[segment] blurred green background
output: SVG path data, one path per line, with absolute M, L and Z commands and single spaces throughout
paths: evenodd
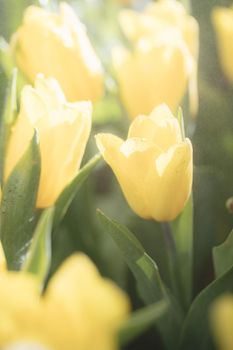
M 199 111 L 195 120 L 190 121 L 187 108 L 184 108 L 186 123 L 192 123 L 192 132 L 191 136 L 194 148 L 194 161 L 195 165 L 193 194 L 194 198 L 194 291 L 195 295 L 213 279 L 213 269 L 211 255 L 212 247 L 222 242 L 229 233 L 233 226 L 233 215 L 228 212 L 225 205 L 227 199 L 233 195 L 233 89 L 227 82 L 222 73 L 218 59 L 214 34 L 210 16 L 212 8 L 217 5 L 229 6 L 232 1 L 192 0 L 191 7 L 193 16 L 198 20 L 200 27 L 199 86 Z M 152 222 L 146 222 L 138 218 L 129 208 L 125 201 L 110 169 L 102 162 L 93 173 L 77 195 L 64 220 L 58 234 L 54 239 L 53 246 L 53 271 L 60 264 L 65 257 L 77 250 L 85 251 L 96 263 L 103 275 L 110 277 L 129 293 L 131 297 L 133 308 L 139 308 L 142 304 L 138 297 L 134 280 L 131 274 L 123 261 L 118 249 L 108 236 L 103 232 L 96 218 L 95 211 L 98 206 L 108 215 L 125 224 L 132 229 L 147 251 L 159 265 L 164 280 L 168 283 L 166 260 L 163 235 L 159 224 Z M 92 135 L 100 131 L 111 131 L 123 137 L 126 135 L 129 122 L 117 98 L 116 91 L 116 84 L 112 76 L 111 57 L 111 47 L 123 39 L 117 23 L 117 13 L 120 8 L 116 0 L 74 0 L 69 2 L 73 5 L 81 19 L 87 26 L 89 36 L 105 67 L 106 73 L 106 93 L 103 99 L 96 108 Z M 39 1 L 21 0 L 0 0 L 0 35 L 9 41 L 11 36 L 21 21 L 24 8 L 29 5 Z M 126 348 L 129 349 L 154 349 L 157 342 L 153 328 Z M 0 74 L 0 108 L 2 108 L 6 85 L 6 77 L 2 68 Z M 92 136 L 89 143 L 84 162 L 97 152 Z M 136 1 L 135 6 L 140 9 L 146 1 Z

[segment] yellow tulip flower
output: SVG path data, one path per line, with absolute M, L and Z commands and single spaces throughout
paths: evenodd
M 211 321 L 213 330 L 219 350 L 233 350 L 233 295 L 228 295 L 223 297 L 222 297 L 216 301 L 212 307 L 210 315 L 211 317 Z
M 103 156 L 106 162 L 110 165 L 114 172 L 125 196 L 131 208 L 141 217 L 147 219 L 154 219 L 158 221 L 169 221 L 174 219 L 182 210 L 191 192 L 193 167 L 192 156 L 192 146 L 189 139 L 183 139 L 178 120 L 174 117 L 169 109 L 166 105 L 160 105 L 152 111 L 149 116 L 141 115 L 134 119 L 129 129 L 127 141 L 123 141 L 122 139 L 111 134 L 98 134 L 96 137 L 97 141 L 97 145 Z
M 159 0 L 148 4 L 142 13 L 127 9 L 128 10 L 122 10 L 119 18 L 122 29 L 129 40 L 135 42 L 139 41 L 143 37 L 157 35 L 159 31 L 163 32 L 169 28 L 180 33 L 188 48 L 196 60 L 198 53 L 198 37 L 199 31 L 198 24 L 194 17 L 188 15 L 183 5 L 179 1 L 173 0 Z
M 33 135 L 35 129 L 37 130 L 40 144 L 41 162 L 41 172 L 37 204 L 38 207 L 46 207 L 53 205 L 62 190 L 73 178 L 77 174 L 84 152 L 91 128 L 91 119 L 92 109 L 91 102 L 84 102 L 68 103 L 59 85 L 55 79 L 51 78 L 45 79 L 42 75 L 38 75 L 35 82 L 35 87 L 28 85 L 23 88 L 21 98 L 21 104 L 18 118 L 12 129 L 6 155 L 5 166 L 5 176 L 6 180 L 26 150 Z
M 212 19 L 213 23 L 216 33 L 218 48 L 219 55 L 223 71 L 225 75 L 232 84 L 233 82 L 233 62 L 232 64 L 233 58 L 233 6 L 229 8 L 225 8 L 217 7 L 213 10 L 212 15 Z
M 113 50 L 113 64 L 115 68 L 120 91 L 123 102 L 131 118 L 135 118 L 139 114 L 148 114 L 157 104 L 166 103 L 174 112 L 184 95 L 189 83 L 190 97 L 190 104 L 194 114 L 197 108 L 197 84 L 196 80 L 197 72 L 198 40 L 198 25 L 195 19 L 187 14 L 184 8 L 180 2 L 173 0 L 162 0 L 152 4 L 148 5 L 142 14 L 132 10 L 122 10 L 120 17 L 120 23 L 124 33 L 132 45 L 132 51 L 121 47 Z
M 35 276 L 24 272 L 0 272 L 0 345 L 1 349 L 70 350 L 78 349 L 95 350 L 117 350 L 116 333 L 121 323 L 127 316 L 129 307 L 126 295 L 111 282 L 101 277 L 96 268 L 86 255 L 78 254 L 67 259 L 51 279 L 44 295 L 40 297 L 38 281 Z
M 101 64 L 91 45 L 86 33 L 84 25 L 79 21 L 71 7 L 65 3 L 60 3 L 60 13 L 51 13 L 41 8 L 35 6 L 31 6 L 26 9 L 23 22 L 14 35 L 12 41 L 12 47 L 16 62 L 18 66 L 29 80 L 33 82 L 38 73 L 43 73 L 47 77 L 52 76 L 56 78 L 60 84 L 66 96 L 69 101 L 86 100 L 96 101 L 102 95 L 103 89 L 103 74 Z

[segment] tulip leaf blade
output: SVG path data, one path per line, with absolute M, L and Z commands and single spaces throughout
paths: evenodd
M 213 248 L 213 258 L 215 274 L 216 278 L 220 277 L 230 269 L 233 265 L 233 230 L 232 230 L 226 240 L 220 245 Z
M 119 341 L 121 345 L 125 345 L 134 339 L 139 336 L 150 327 L 166 312 L 168 305 L 163 299 L 162 301 L 155 303 L 140 309 L 131 314 L 130 318 L 125 321 L 121 327 L 119 331 Z
M 223 294 L 227 292 L 233 292 L 233 267 L 219 278 L 215 280 L 203 290 L 196 298 L 192 304 L 186 318 L 184 322 L 183 329 L 181 335 L 179 350 L 194 350 L 198 349 L 200 350 L 211 349 L 213 348 L 209 326 L 209 313 L 211 306 L 215 299 L 219 297 Z
M 36 212 L 35 208 L 40 175 L 40 155 L 38 142 L 36 132 L 35 133 L 27 149 L 22 157 L 16 165 L 3 188 L 0 217 L 1 221 L 0 225 L 0 233 L 3 247 L 9 269 L 19 269 L 31 239 L 36 219 Z
M 125 261 L 135 278 L 137 283 L 139 293 L 145 304 L 149 305 L 163 300 L 167 302 L 169 306 L 165 315 L 159 319 L 156 323 L 167 349 L 173 349 L 179 333 L 183 315 L 173 296 L 169 293 L 160 276 L 158 268 L 156 264 L 150 256 L 145 251 L 142 245 L 128 228 L 114 220 L 111 219 L 98 209 L 97 212 L 99 219 L 106 231 L 112 238 L 120 250 Z
M 58 198 L 55 204 L 55 209 L 54 224 L 55 228 L 60 222 L 64 216 L 69 206 L 79 189 L 83 183 L 100 160 L 101 158 L 101 154 L 97 154 L 89 160 L 80 170 L 74 179 L 67 185 Z
M 24 264 L 22 269 L 33 274 L 38 278 L 42 285 L 46 278 L 50 267 L 51 261 L 51 236 L 52 226 L 54 211 L 54 206 L 49 208 L 45 209 L 42 213 L 35 229 L 31 245 L 28 252 L 27 257 Z
M 3 183 L 4 173 L 4 163 L 6 147 L 8 137 L 10 132 L 10 128 L 12 124 L 15 119 L 17 111 L 17 70 L 18 69 L 14 68 L 8 84 L 5 100 L 3 115 L 1 119 L 0 126 L 0 173 L 1 183 Z

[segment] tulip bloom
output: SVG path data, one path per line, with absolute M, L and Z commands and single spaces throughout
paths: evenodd
M 123 10 L 120 17 L 120 23 L 124 33 L 133 46 L 133 51 L 121 48 L 116 48 L 113 52 L 113 62 L 115 69 L 121 95 L 125 106 L 132 119 L 139 114 L 148 114 L 157 104 L 166 103 L 174 112 L 186 92 L 187 84 L 189 84 L 192 111 L 195 112 L 197 105 L 196 77 L 197 71 L 198 41 L 198 25 L 196 21 L 193 17 L 187 15 L 184 8 L 178 1 L 172 0 L 163 0 L 149 5 L 143 13 L 138 13 L 132 10 Z
M 56 78 L 60 84 L 66 96 L 69 101 L 86 100 L 96 101 L 102 95 L 103 89 L 103 76 L 101 64 L 92 47 L 86 33 L 84 25 L 79 21 L 71 7 L 65 3 L 61 3 L 59 13 L 51 13 L 41 8 L 35 6 L 31 6 L 26 9 L 23 22 L 14 35 L 12 41 L 12 47 L 16 62 L 19 67 L 30 82 L 34 82 L 35 77 L 39 73 L 43 73 L 47 77 L 52 76 Z
M 129 307 L 126 295 L 111 282 L 101 277 L 96 268 L 86 255 L 78 254 L 67 259 L 51 279 L 43 296 L 40 295 L 38 281 L 35 276 L 25 272 L 10 272 L 6 271 L 0 273 L 0 347 L 6 349 L 71 350 L 77 349 L 98 350 L 116 350 L 116 332 L 121 323 L 127 316 Z
M 97 145 L 103 156 L 106 162 L 110 165 L 114 172 L 125 196 L 131 208 L 141 217 L 147 219 L 154 219 L 158 221 L 169 221 L 174 219 L 182 210 L 191 192 L 193 167 L 192 156 L 192 147 L 191 142 L 187 138 L 183 140 L 178 120 L 172 115 L 169 109 L 166 105 L 160 105 L 151 112 L 150 116 L 140 115 L 134 120 L 129 128 L 128 137 L 126 141 L 111 134 L 98 134 L 96 137 L 97 141 Z
M 25 86 L 22 90 L 20 112 L 16 122 L 12 129 L 6 155 L 5 168 L 5 178 L 9 178 L 8 177 L 26 150 L 36 128 L 39 139 L 41 158 L 41 172 L 38 196 L 37 199 L 37 207 L 46 207 L 53 205 L 62 190 L 73 178 L 77 174 L 89 136 L 91 127 L 91 119 L 92 109 L 91 102 L 84 102 L 68 103 L 61 89 L 56 80 L 52 78 L 46 79 L 41 75 L 38 75 L 35 82 L 35 88 L 29 85 Z
M 233 350 L 233 295 L 228 295 L 223 297 L 222 297 L 214 303 L 210 313 L 211 317 L 211 321 L 213 330 L 219 350 Z
M 233 82 L 233 62 L 232 64 L 233 58 L 233 6 L 229 8 L 225 8 L 217 7 L 213 10 L 212 17 L 213 24 L 215 29 L 216 33 L 218 48 L 219 55 L 223 71 L 225 75 L 232 84 Z

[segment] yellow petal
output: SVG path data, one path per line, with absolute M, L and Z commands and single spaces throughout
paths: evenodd
M 41 157 L 42 157 L 41 172 L 39 191 L 37 201 L 37 207 L 47 207 L 53 204 L 63 189 L 73 178 L 78 172 L 85 149 L 87 141 L 89 137 L 91 128 L 91 105 L 87 102 L 79 102 L 72 108 L 68 106 L 66 112 L 66 113 L 73 112 L 75 116 L 74 120 L 64 122 L 48 129 L 39 129 Z
M 5 174 L 5 181 L 11 172 L 24 153 L 33 134 L 34 128 L 38 132 L 41 157 L 41 172 L 37 204 L 38 207 L 46 207 L 53 204 L 65 186 L 77 175 L 91 129 L 91 121 L 92 107 L 90 102 L 85 102 L 67 103 L 58 83 L 53 78 L 45 79 L 42 75 L 36 78 L 35 88 L 26 85 L 22 91 L 21 106 L 20 113 L 15 125 L 12 130 L 7 151 Z
M 113 52 L 114 65 L 116 70 L 121 95 L 125 106 L 130 116 L 133 118 L 140 114 L 149 114 L 154 107 L 164 103 L 166 103 L 172 111 L 175 111 L 181 100 L 185 92 L 190 74 L 192 70 L 193 61 L 190 55 L 183 45 L 179 38 L 179 35 L 170 32 L 154 40 L 143 39 L 133 53 L 118 49 Z
M 53 325 L 51 328 L 54 338 L 60 341 L 58 349 L 67 349 L 71 350 L 76 348 L 85 349 L 110 350 L 115 349 L 114 335 L 121 321 L 126 317 L 128 310 L 128 301 L 125 295 L 111 282 L 100 277 L 99 273 L 91 261 L 84 254 L 79 254 L 71 257 L 67 260 L 53 277 L 49 284 L 45 297 L 48 314 L 46 318 L 47 323 L 53 320 Z M 56 330 L 60 328 L 64 336 L 57 336 Z M 69 326 L 68 330 L 64 325 L 67 321 Z M 63 318 L 58 317 L 62 312 Z
M 181 132 L 178 120 L 175 118 L 169 109 L 165 104 L 161 104 L 153 110 L 149 116 L 139 116 L 131 123 L 128 134 L 128 138 L 136 137 L 141 138 L 145 138 L 156 144 L 160 149 L 164 151 L 168 150 L 168 148 L 182 140 Z
M 37 279 L 29 275 L 13 272 L 0 273 L 0 311 L 0 344 L 1 348 L 17 341 L 26 339 L 31 340 L 37 339 L 40 332 L 38 320 L 39 320 L 40 309 L 39 292 L 39 287 Z
M 151 218 L 150 211 L 147 205 L 144 197 L 145 193 L 145 178 L 151 166 L 157 157 L 161 152 L 158 147 L 145 139 L 139 138 L 131 138 L 124 142 L 120 139 L 110 134 L 100 134 L 96 136 L 97 140 L 97 145 L 107 163 L 109 164 L 113 171 L 131 208 L 140 216 L 144 218 Z
M 34 5 L 26 9 L 23 22 L 12 39 L 12 49 L 16 59 L 17 64 L 28 79 L 32 82 L 38 73 L 44 73 L 46 77 L 52 76 L 56 78 L 60 84 L 68 100 L 73 101 L 89 99 L 93 101 L 97 100 L 102 94 L 103 90 L 103 76 L 101 64 L 92 47 L 86 33 L 84 25 L 79 21 L 71 7 L 65 3 L 61 3 L 59 13 L 51 13 Z
M 233 48 L 233 8 L 226 8 L 216 7 L 212 13 L 212 18 L 213 24 L 215 28 L 217 38 L 218 50 L 220 59 L 222 66 L 223 71 L 225 75 L 229 80 L 231 82 L 233 82 L 233 64 L 232 66 Z
M 139 114 L 147 114 L 151 111 L 153 107 L 161 103 L 166 103 L 174 112 L 184 95 L 187 85 L 189 81 L 190 105 L 190 109 L 193 114 L 196 113 L 198 105 L 197 82 L 198 38 L 199 33 L 198 24 L 196 20 L 186 12 L 185 8 L 179 1 L 173 0 L 163 0 L 149 3 L 146 7 L 143 12 L 139 12 L 131 10 L 122 10 L 119 19 L 123 31 L 133 46 L 134 55 L 129 53 L 120 54 L 120 61 L 115 51 L 113 56 L 123 101 L 128 111 L 132 118 Z M 149 49 L 147 47 L 147 57 L 145 57 L 145 46 L 148 46 L 148 42 L 151 42 L 150 47 L 158 50 L 154 54 L 154 58 L 150 59 Z M 183 62 L 176 52 L 178 50 L 177 44 L 183 53 Z M 179 66 L 180 69 L 176 76 L 176 71 Z M 186 70 L 183 68 L 186 64 Z M 161 52 L 161 45 L 163 48 Z
M 162 154 L 157 158 L 153 168 L 151 170 L 147 177 L 145 186 L 146 190 L 145 198 L 147 199 L 147 204 L 151 211 L 150 210 L 151 217 L 158 221 L 171 221 L 181 212 L 184 207 L 187 200 L 190 195 L 192 186 L 192 174 L 193 170 L 192 163 L 192 146 L 189 140 L 187 138 L 184 142 L 176 145 L 172 147 L 166 152 Z

